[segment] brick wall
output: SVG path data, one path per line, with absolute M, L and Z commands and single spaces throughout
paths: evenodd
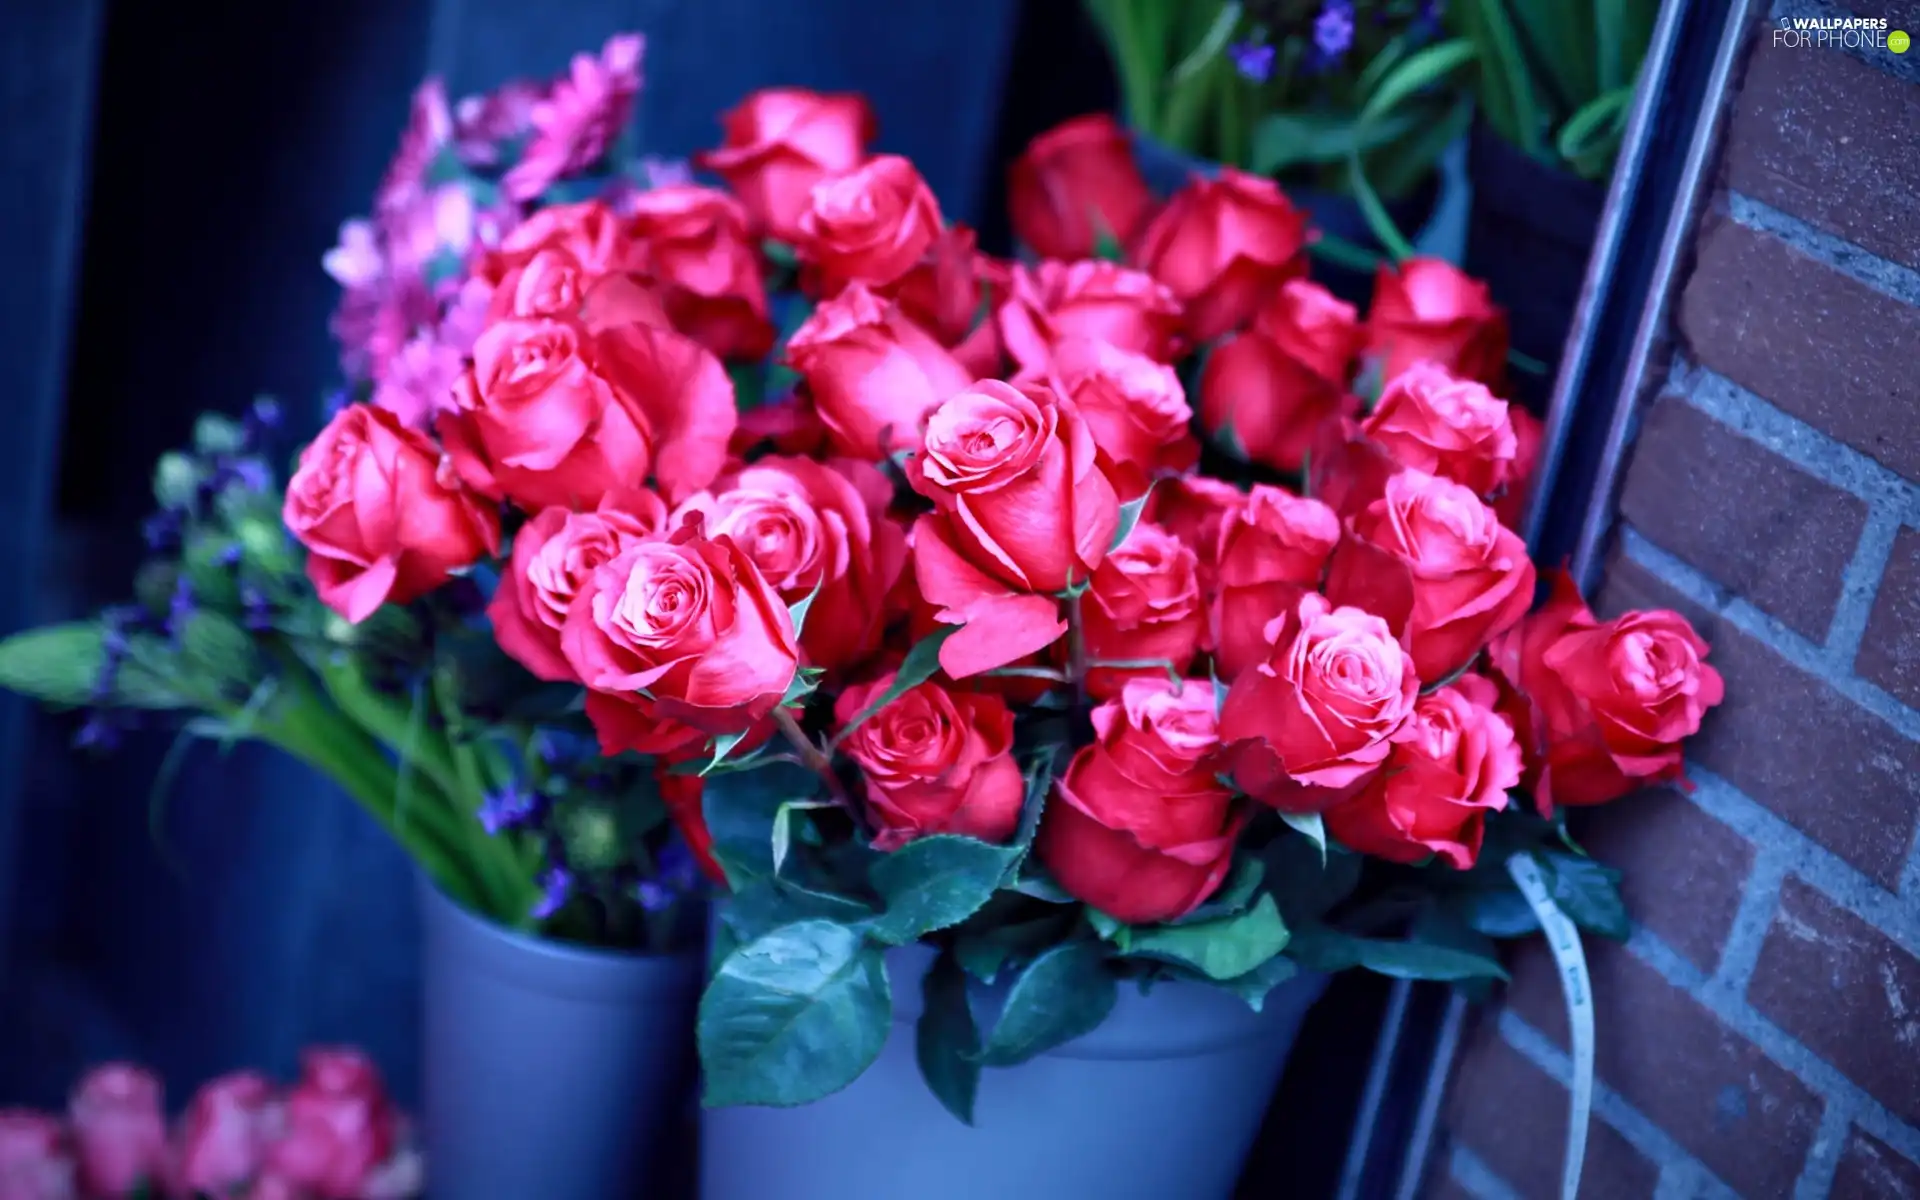
M 1679 300 L 1674 355 L 1640 417 L 1598 610 L 1664 606 L 1686 612 L 1709 639 L 1729 696 L 1692 747 L 1692 792 L 1657 790 L 1595 813 L 1582 832 L 1595 852 L 1624 868 L 1636 927 L 1627 945 L 1590 945 L 1599 1043 L 1596 1108 L 1583 1195 L 1599 1198 L 1770 1197 L 1920 1198 L 1920 501 L 1920 54 L 1773 48 L 1759 30 L 1728 121 L 1718 190 L 1696 233 L 1695 254 Z M 1506 1006 L 1479 1019 L 1456 1070 L 1432 1196 L 1554 1197 L 1567 1109 L 1566 1025 L 1550 959 L 1537 945 L 1518 953 Z M 1886 16 L 1920 38 L 1920 2 L 1851 0 L 1855 15 Z M 1835 15 L 1834 5 L 1797 0 L 1791 12 Z

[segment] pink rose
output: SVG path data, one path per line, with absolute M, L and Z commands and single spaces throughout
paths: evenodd
M 282 1115 L 272 1083 L 260 1074 L 242 1071 L 224 1076 L 205 1084 L 193 1097 L 180 1125 L 177 1170 L 179 1185 L 190 1192 L 217 1197 L 232 1195 L 258 1175 Z
M 876 830 L 875 847 L 889 852 L 920 836 L 944 833 L 1003 843 L 1016 832 L 1024 803 L 1026 784 L 1012 755 L 1013 715 L 998 696 L 948 691 L 937 683 L 925 682 L 899 696 L 845 737 L 843 751 L 860 766 L 869 819 Z M 835 703 L 835 719 L 844 727 L 890 688 L 896 676 L 890 673 L 871 682 L 846 689 Z
M 352 1049 L 316 1048 L 304 1052 L 302 1077 L 286 1098 L 284 1131 L 268 1150 L 267 1173 L 325 1200 L 360 1200 L 367 1178 L 391 1155 L 398 1141 L 398 1115 L 391 1106 L 376 1068 L 364 1055 Z
M 632 206 L 629 227 L 640 247 L 647 274 L 661 291 L 672 325 L 724 359 L 747 361 L 763 358 L 771 348 L 776 334 L 770 322 L 759 253 L 748 235 L 746 211 L 730 195 L 708 188 L 683 184 L 639 193 Z
M 594 570 L 637 542 L 667 529 L 665 502 L 651 492 L 630 489 L 608 492 L 597 509 L 583 512 L 557 507 L 541 510 L 515 533 L 511 555 L 487 610 L 499 647 L 540 679 L 556 682 L 576 680 L 561 650 L 561 632 L 574 597 Z
M 1199 446 L 1190 429 L 1192 414 L 1178 377 L 1171 367 L 1100 341 L 1075 337 L 1058 343 L 1046 375 L 1061 395 L 1071 400 L 1088 425 L 1099 454 L 1100 466 L 1114 484 L 1121 501 L 1130 501 L 1145 493 L 1156 476 L 1188 472 L 1198 460 Z
M 1087 260 L 1068 263 L 1048 260 L 1033 268 L 1013 267 L 1009 295 L 995 313 L 999 332 L 1010 354 L 1025 369 L 1042 369 L 1051 361 L 1056 345 L 1071 338 L 1089 338 L 1165 363 L 1172 363 L 1185 349 L 1180 335 L 1183 308 L 1171 290 L 1148 274 L 1106 260 Z
M 1303 594 L 1318 590 L 1326 565 L 1341 537 L 1340 519 L 1325 504 L 1267 485 L 1257 485 L 1222 517 L 1215 533 L 1212 559 L 1216 567 L 1210 616 L 1217 675 L 1229 681 L 1267 658 L 1271 650 L 1265 633 L 1273 621 L 1294 610 Z
M 1522 540 L 1499 524 L 1491 509 L 1466 487 L 1407 468 L 1388 480 L 1383 497 L 1349 519 L 1349 535 L 1330 564 L 1326 594 L 1335 604 L 1354 605 L 1379 615 L 1403 638 L 1421 678 L 1439 681 L 1468 664 L 1490 640 L 1519 621 L 1531 606 L 1537 576 Z
M 143 1184 L 156 1190 L 166 1182 L 168 1151 L 160 1081 L 149 1072 L 126 1063 L 111 1063 L 91 1069 L 82 1079 L 70 1098 L 68 1111 L 82 1190 L 94 1197 L 125 1197 Z
M 1033 138 L 1023 154 L 1009 167 L 1007 201 L 1014 231 L 1040 258 L 1085 259 L 1094 256 L 1099 234 L 1123 246 L 1151 213 L 1154 201 L 1135 161 L 1131 142 L 1125 130 L 1109 115 L 1102 113 L 1073 117 Z
M 1453 480 L 1484 498 L 1491 498 L 1512 475 L 1519 446 L 1507 402 L 1497 398 L 1482 384 L 1459 378 L 1432 362 L 1418 362 L 1387 382 L 1373 410 L 1361 424 L 1361 430 L 1397 464 Z
M 1378 269 L 1368 319 L 1372 353 L 1382 361 L 1383 378 L 1391 379 L 1419 360 L 1436 362 L 1460 377 L 1476 380 L 1498 391 L 1504 384 L 1509 343 L 1506 312 L 1491 301 L 1488 287 L 1441 258 L 1411 258 L 1395 266 L 1383 263 Z
M 923 450 L 909 461 L 906 473 L 913 488 L 934 503 L 936 513 L 920 518 L 914 533 L 916 576 L 924 596 L 942 609 L 940 620 L 964 627 L 943 644 L 940 661 L 951 677 L 961 678 L 1010 663 L 1046 647 L 1064 631 L 1054 596 L 1075 581 L 1089 581 L 1105 556 L 1118 526 L 1119 504 L 1113 486 L 1099 468 L 1090 428 L 1074 407 L 1047 388 L 1030 384 L 1022 390 L 998 381 L 982 381 L 946 401 L 929 416 Z
M 998 377 L 1002 372 L 1004 353 L 997 325 L 991 315 L 997 297 L 1006 296 L 1010 278 L 1010 267 L 978 250 L 976 232 L 957 222 L 939 233 L 923 260 L 881 290 L 881 294 L 896 301 L 904 314 L 948 348 L 973 377 Z
M 1293 206 L 1273 181 L 1226 166 L 1213 178 L 1195 176 L 1170 199 L 1140 235 L 1132 257 L 1140 266 L 1169 287 L 1184 302 L 1187 334 L 1196 342 L 1208 342 L 1245 325 L 1285 282 L 1306 274 L 1307 217 Z
M 771 88 L 757 91 L 723 115 L 724 145 L 695 157 L 698 165 L 719 174 L 747 209 L 756 232 L 790 243 L 800 238 L 800 216 L 809 209 L 813 187 L 822 180 L 853 169 L 865 159 L 865 146 L 877 135 L 876 118 L 864 98 L 853 94 L 822 94 L 798 88 Z
M 786 359 L 802 377 L 837 454 L 876 462 L 895 450 L 918 445 L 926 413 L 972 382 L 971 375 L 934 337 L 906 317 L 898 305 L 878 299 L 862 285 L 855 284 L 820 305 L 788 339 Z
M 822 181 L 813 188 L 807 210 L 799 218 L 801 257 L 824 278 L 826 295 L 856 281 L 877 287 L 898 280 L 919 262 L 942 230 L 943 220 L 934 194 L 909 160 L 895 155 L 880 155 L 845 174 Z
M 1246 496 L 1239 488 L 1208 476 L 1187 475 L 1163 481 L 1149 496 L 1141 518 L 1158 524 L 1195 551 L 1203 595 L 1213 594 L 1221 523 L 1244 503 Z
M 562 632 L 562 649 L 576 676 L 590 690 L 585 706 L 608 756 L 628 749 L 653 755 L 697 747 L 713 736 L 745 732 L 769 715 L 783 697 L 798 667 L 799 652 L 788 607 L 732 538 L 703 538 L 697 524 L 682 527 L 668 540 L 643 540 L 596 568 L 576 594 Z
M 299 464 L 288 485 L 282 516 L 287 527 L 309 549 L 307 572 L 323 602 L 352 623 L 363 621 L 386 602 L 406 603 L 437 588 L 454 573 L 499 548 L 498 512 L 439 470 L 439 452 L 424 435 L 401 426 L 392 413 L 358 403 L 342 410 L 300 454 Z
M 1282 353 L 1312 369 L 1318 375 L 1343 389 L 1350 385 L 1360 355 L 1366 345 L 1368 333 L 1354 306 L 1338 299 L 1320 285 L 1306 279 L 1292 279 L 1282 285 L 1269 303 L 1255 315 L 1253 328 L 1274 343 Z
M 1268 657 L 1235 677 L 1220 716 L 1220 737 L 1227 750 L 1233 778 L 1244 792 L 1285 813 L 1323 812 L 1351 796 L 1382 766 L 1415 704 L 1420 682 L 1413 664 L 1382 619 L 1358 608 L 1335 607 L 1318 593 L 1306 593 L 1295 608 L 1272 623 Z
M 1288 473 L 1300 471 L 1323 426 L 1333 419 L 1356 411 L 1359 403 L 1341 384 L 1328 380 L 1309 364 L 1293 357 L 1257 328 L 1247 330 L 1218 345 L 1207 358 L 1200 383 L 1202 423 L 1208 431 L 1249 460 Z
M 1087 689 L 1099 700 L 1116 697 L 1132 678 L 1168 678 L 1169 672 L 1184 673 L 1198 654 L 1206 629 L 1206 613 L 1198 581 L 1197 562 L 1193 551 L 1165 530 L 1143 521 L 1104 558 L 1082 600 L 1083 635 L 1089 661 L 1126 660 L 1164 661 L 1169 665 L 1137 668 L 1096 668 L 1088 672 Z

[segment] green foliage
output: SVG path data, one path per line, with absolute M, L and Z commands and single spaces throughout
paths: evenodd
M 871 884 L 886 906 L 874 928 L 874 937 L 894 945 L 907 944 L 936 931 L 957 925 L 980 910 L 993 896 L 1017 858 L 1017 850 L 961 836 L 937 835 L 917 839 L 874 862 L 870 875 Z
M 1289 942 L 1289 932 L 1271 895 L 1261 895 L 1251 908 L 1241 914 L 1199 923 L 1140 928 L 1133 930 L 1127 950 L 1128 955 L 1167 960 L 1191 968 L 1212 980 L 1230 980 L 1249 973 L 1280 953 Z
M 813 799 L 821 787 L 818 778 L 796 765 L 780 762 L 753 770 L 712 775 L 705 781 L 702 800 L 703 815 L 714 844 L 712 852 L 737 890 L 753 880 L 774 877 L 773 830 L 782 806 L 792 801 Z
M 75 707 L 89 703 L 105 662 L 100 628 L 93 622 L 77 622 L 27 630 L 0 641 L 0 686 L 56 707 Z
M 861 725 L 902 695 L 930 679 L 939 671 L 939 653 L 946 640 L 959 630 L 959 626 L 944 625 L 917 641 L 897 668 L 895 681 L 880 695 L 842 727 L 835 739 L 836 746 Z
M 1408 940 L 1394 940 L 1357 937 L 1316 923 L 1295 929 L 1290 949 L 1292 956 L 1304 966 L 1329 973 L 1358 967 L 1396 978 L 1450 981 L 1483 978 L 1506 979 L 1506 972 L 1494 958 L 1448 946 Z
M 984 1065 L 1002 1067 L 1017 1065 L 1093 1031 L 1104 1020 L 1117 1000 L 1117 983 L 1106 963 L 1106 947 L 1091 941 L 1072 941 L 1049 948 L 1030 961 L 1012 983 L 998 1019 L 980 1051 Z
M 923 1078 L 936 1098 L 960 1121 L 972 1125 L 982 1063 L 981 1037 L 967 997 L 967 975 L 951 953 L 940 955 L 922 982 L 923 1010 L 916 1026 L 916 1059 Z

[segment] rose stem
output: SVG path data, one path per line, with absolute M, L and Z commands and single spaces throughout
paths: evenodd
M 1087 676 L 1088 668 L 1086 646 L 1082 628 L 1081 592 L 1071 590 L 1065 598 L 1067 613 L 1069 649 L 1068 679 L 1074 690 L 1074 701 L 1076 708 L 1084 708 L 1087 704 Z
M 776 723 L 787 740 L 797 751 L 803 764 L 822 778 L 837 804 L 852 811 L 850 802 L 832 765 L 831 759 L 814 744 L 800 727 L 790 711 L 784 707 L 777 707 L 773 714 Z

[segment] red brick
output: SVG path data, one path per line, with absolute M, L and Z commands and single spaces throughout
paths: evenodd
M 1570 1102 L 1568 1092 L 1501 1038 L 1495 1021 L 1484 1021 L 1464 1052 L 1456 1071 L 1447 1112 L 1447 1130 L 1523 1196 L 1558 1196 Z M 1608 1125 L 1595 1118 L 1590 1125 L 1587 1155 L 1579 1195 L 1588 1200 L 1623 1200 L 1650 1195 L 1657 1184 L 1658 1168 Z
M 1884 1143 L 1855 1128 L 1838 1167 L 1830 1195 L 1837 1200 L 1920 1200 L 1920 1166 L 1902 1156 Z
M 1602 612 L 1662 606 L 1684 612 L 1713 647 L 1709 660 L 1725 676 L 1726 701 L 1707 715 L 1700 734 L 1688 743 L 1689 756 L 1881 883 L 1896 888 L 1920 813 L 1920 746 L 1822 681 L 1796 668 L 1764 644 L 1686 600 L 1635 563 L 1615 555 L 1598 602 Z
M 1908 706 L 1920 709 L 1920 530 L 1902 529 L 1896 538 L 1855 664 L 1855 673 L 1893 694 Z
M 1770 38 L 1760 41 L 1752 53 L 1731 126 L 1725 169 L 1729 186 L 1880 256 L 1920 267 L 1920 244 L 1910 235 L 1920 224 L 1920 165 L 1907 138 L 1886 133 L 1920 127 L 1920 94 L 1912 85 L 1841 52 L 1773 47 Z
M 1603 808 L 1575 814 L 1575 830 L 1582 844 L 1599 860 L 1622 871 L 1621 890 L 1631 917 L 1709 975 L 1717 966 L 1723 942 L 1735 918 L 1754 859 L 1754 846 L 1671 788 L 1652 789 Z
M 1712 214 L 1702 221 L 1695 268 L 1682 297 L 1678 323 L 1695 359 L 1788 412 L 1911 478 L 1920 480 L 1920 438 L 1912 437 L 1911 414 L 1920 408 L 1920 375 L 1909 368 L 1912 347 L 1920 343 L 1920 312 L 1843 275 L 1769 235 Z
M 1862 920 L 1799 880 L 1789 880 L 1781 895 L 1779 912 L 1765 940 L 1747 997 L 1757 1011 L 1823 1057 L 1908 1122 L 1920 1122 L 1920 961 Z
M 1807 1086 L 1618 944 L 1589 939 L 1586 947 L 1593 983 L 1598 1077 L 1740 1193 L 1752 1197 L 1789 1196 L 1817 1130 L 1823 1108 L 1819 1097 Z M 1565 1048 L 1567 1034 L 1558 978 L 1548 951 L 1537 941 L 1524 944 L 1513 956 L 1509 1002 L 1519 1015 Z
M 1641 533 L 1816 642 L 1824 640 L 1841 592 L 1841 579 L 1865 525 L 1868 508 L 1863 500 L 1825 483 L 1675 397 L 1660 398 L 1642 421 L 1621 498 L 1621 512 Z

